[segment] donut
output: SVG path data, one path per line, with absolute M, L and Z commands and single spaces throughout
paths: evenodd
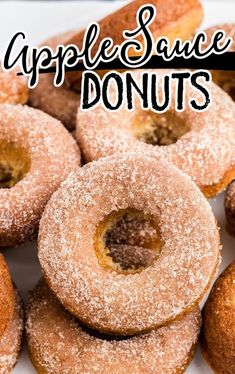
M 171 0 L 152 0 L 151 4 L 155 6 L 157 11 L 157 15 L 155 21 L 150 25 L 150 29 L 155 40 L 163 36 L 169 37 L 170 43 L 177 38 L 181 38 L 183 40 L 190 39 L 201 23 L 203 16 L 203 11 L 201 3 L 197 0 L 177 0 L 179 1 Z M 94 54 L 98 51 L 99 45 L 103 38 L 108 37 L 112 38 L 115 45 L 119 45 L 124 41 L 123 34 L 123 30 L 131 30 L 135 29 L 137 25 L 136 20 L 136 15 L 138 10 L 141 6 L 149 4 L 149 0 L 135 0 L 122 7 L 122 8 L 107 16 L 98 23 L 100 27 L 100 32 L 95 44 L 92 49 L 92 54 Z M 73 72 L 68 72 L 66 75 L 66 80 L 71 87 L 80 92 L 82 73 L 78 71 Z M 67 45 L 74 44 L 79 48 L 82 48 L 85 31 L 84 29 L 76 34 L 67 41 Z M 133 49 L 130 50 L 130 55 L 135 55 L 139 52 Z M 142 37 L 139 37 L 139 41 L 143 41 Z
M 234 260 L 220 276 L 215 283 L 203 310 L 203 322 L 200 340 L 203 355 L 208 363 L 216 373 L 231 374 L 235 373 L 235 262 Z
M 14 303 L 14 312 L 11 320 L 8 327 L 4 334 L 0 339 L 0 374 L 6 374 L 11 373 L 14 367 L 17 362 L 21 349 L 22 345 L 23 331 L 24 324 L 23 311 L 23 304 L 21 300 L 20 296 L 17 290 L 15 290 Z
M 101 103 L 88 111 L 78 110 L 76 136 L 86 161 L 96 160 L 101 157 L 133 151 L 137 151 L 155 157 L 161 155 L 191 177 L 207 197 L 212 197 L 224 189 L 235 176 L 235 107 L 230 97 L 214 83 L 208 83 L 208 88 L 211 92 L 212 104 L 206 111 L 196 112 L 192 110 L 187 102 L 199 95 L 191 85 L 187 85 L 186 95 L 186 111 L 176 113 L 174 105 L 176 91 L 172 83 L 172 106 L 164 113 L 157 113 L 153 111 L 142 109 L 140 100 L 134 96 L 135 110 L 127 111 L 124 105 L 117 111 L 107 111 Z M 171 74 L 171 70 L 157 72 L 159 84 L 156 88 L 160 96 L 165 74 Z M 141 82 L 142 70 L 131 73 L 136 82 Z M 116 93 L 115 85 L 110 85 L 109 95 L 111 103 Z M 149 69 L 149 73 L 155 74 L 157 73 Z
M 13 314 L 14 304 L 14 293 L 12 285 L 11 279 L 6 263 L 1 253 L 0 256 L 0 340 L 4 333 L 11 319 Z
M 60 185 L 63 180 L 80 165 L 80 153 L 75 141 L 59 121 L 38 110 L 24 106 L 0 105 L 0 207 L 0 246 L 11 246 L 22 243 L 26 240 L 34 238 L 40 218 L 45 206 L 51 195 Z
M 106 374 L 110 373 L 121 374 L 152 374 L 183 373 L 193 357 L 200 327 L 200 313 L 198 307 L 182 319 L 168 326 L 150 332 L 144 335 L 126 338 L 116 338 L 103 335 L 85 328 L 72 316 L 65 310 L 49 290 L 44 281 L 40 281 L 32 293 L 27 311 L 26 329 L 28 348 L 32 362 L 39 374 L 69 373 L 80 373 L 87 374 L 93 373 Z
M 29 91 L 29 105 L 36 108 L 40 109 L 58 119 L 64 124 L 66 128 L 72 131 L 76 125 L 76 117 L 77 109 L 80 105 L 81 78 L 82 72 L 68 72 L 66 75 L 66 83 L 59 87 L 55 87 L 53 83 L 54 76 L 50 74 L 42 74 L 37 87 Z M 176 4 L 173 0 L 167 6 L 163 0 L 155 0 L 154 3 L 157 8 L 159 16 L 157 23 L 153 25 L 152 31 L 156 37 L 163 35 L 168 36 L 170 40 L 179 37 L 186 39 L 192 36 L 194 32 L 201 22 L 203 13 L 201 5 L 198 0 L 191 0 L 186 3 L 182 0 Z M 101 32 L 100 36 L 97 40 L 97 45 L 94 46 L 94 51 L 96 51 L 101 40 L 106 37 L 112 37 L 115 43 L 119 44 L 123 41 L 122 30 L 136 26 L 136 11 L 143 5 L 148 3 L 147 1 L 137 0 L 123 7 L 116 12 L 106 17 L 99 22 L 101 28 Z M 83 41 L 85 30 L 80 31 L 73 31 L 58 35 L 47 40 L 43 44 L 55 49 L 58 44 L 63 45 L 74 44 L 81 48 Z
M 6 263 L 1 253 L 0 255 L 0 339 L 2 338 L 1 337 L 4 333 L 11 319 L 13 314 L 14 304 L 14 294 L 10 275 Z
M 211 71 L 213 80 L 217 84 L 231 96 L 234 101 L 235 101 L 235 71 L 234 71 L 213 70 L 215 71 Z M 228 24 L 223 24 L 214 26 L 209 28 L 205 30 L 208 40 L 208 44 L 211 39 L 213 34 L 218 30 L 223 30 L 226 34 L 227 37 L 231 37 L 233 40 L 233 42 L 229 50 L 231 52 L 235 52 L 235 23 L 232 23 Z
M 226 192 L 225 203 L 226 222 L 226 226 L 227 230 L 230 234 L 234 236 L 235 234 L 235 181 L 232 181 L 227 188 Z
M 88 164 L 69 176 L 58 191 L 53 195 L 45 210 L 40 223 L 38 246 L 39 259 L 44 276 L 50 287 L 65 307 L 85 324 L 102 332 L 113 334 L 130 335 L 148 331 L 166 324 L 190 311 L 197 304 L 204 294 L 217 268 L 220 246 L 217 226 L 209 204 L 191 179 L 176 168 L 162 159 L 152 158 L 137 153 L 107 158 Z M 135 251 L 143 253 L 143 261 L 126 266 L 120 254 L 128 252 L 127 247 L 135 258 Z
M 80 94 L 77 93 L 69 88 L 65 83 L 59 87 L 55 87 L 53 83 L 54 75 L 50 74 L 41 74 L 38 85 L 33 89 L 29 90 L 29 105 L 35 108 L 38 108 L 61 121 L 68 130 L 73 130 L 76 125 L 76 116 L 77 110 L 80 104 Z M 52 37 L 44 42 L 43 45 L 46 45 L 50 47 L 54 50 L 58 44 L 64 44 L 68 38 L 72 36 L 74 32 L 66 32 L 66 33 Z
M 27 102 L 28 98 L 28 93 L 27 80 L 23 77 L 16 76 L 18 71 L 19 70 L 15 69 L 10 71 L 4 71 L 0 66 L 0 104 L 24 104 Z

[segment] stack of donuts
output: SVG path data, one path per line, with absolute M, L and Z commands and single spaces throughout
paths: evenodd
M 193 112 L 189 107 L 181 114 L 172 107 L 164 115 L 145 110 L 136 102 L 134 111 L 129 112 L 124 108 L 117 112 L 107 112 L 101 104 L 89 111 L 79 109 L 81 76 L 79 72 L 68 73 L 63 87 L 55 88 L 51 74 L 42 75 L 37 87 L 29 92 L 25 78 L 17 77 L 15 70 L 10 73 L 0 70 L 0 246 L 4 252 L 10 246 L 17 246 L 29 240 L 37 240 L 42 277 L 31 293 L 24 317 L 23 305 L 16 287 L 12 281 L 4 258 L 0 254 L 0 373 L 7 374 L 12 371 L 20 352 L 25 323 L 29 356 L 37 372 L 41 374 L 178 374 L 184 372 L 192 359 L 199 338 L 203 355 L 215 373 L 235 374 L 235 261 L 230 265 L 216 281 L 201 313 L 200 305 L 210 288 L 219 266 L 221 245 L 218 226 L 207 198 L 214 197 L 228 187 L 225 205 L 229 232 L 235 234 L 235 136 L 234 73 L 215 71 L 209 87 L 214 104 L 204 113 Z M 158 21 L 151 26 L 155 38 L 164 35 L 171 40 L 192 38 L 201 23 L 203 12 L 199 0 L 152 0 L 158 11 Z M 100 38 L 108 36 L 120 44 L 120 30 L 131 29 L 135 24 L 135 15 L 140 6 L 149 2 L 145 0 L 135 0 L 99 22 L 101 31 Z M 85 31 L 72 31 L 43 42 L 54 50 L 58 44 L 75 44 L 80 48 Z M 206 30 L 209 41 L 215 30 L 222 27 L 235 42 L 235 25 L 222 25 Z M 195 87 L 189 87 L 186 95 L 195 96 Z M 135 80 L 140 79 L 141 71 L 135 70 Z M 158 71 L 160 78 L 166 71 Z

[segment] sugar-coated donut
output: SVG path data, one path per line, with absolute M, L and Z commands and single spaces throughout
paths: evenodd
M 14 304 L 14 293 L 13 289 L 10 275 L 6 264 L 3 256 L 0 253 L 0 340 L 2 335 L 5 331 L 11 319 L 13 314 Z
M 229 94 L 235 102 L 235 72 L 233 71 L 214 70 L 212 72 L 211 71 L 214 82 L 217 84 Z M 227 37 L 231 37 L 233 40 L 233 42 L 229 50 L 231 52 L 235 52 L 235 23 L 232 23 L 228 24 L 222 24 L 211 27 L 206 30 L 205 31 L 207 35 L 208 39 L 208 43 L 209 43 L 214 32 L 218 31 L 216 30 L 221 30 L 225 31 Z
M 235 261 L 233 261 L 231 265 L 221 274 L 214 285 L 203 310 L 203 323 L 201 335 L 201 342 L 202 352 L 205 358 L 216 374 L 235 374 Z
M 155 21 L 150 25 L 150 29 L 155 40 L 162 36 L 168 37 L 171 42 L 176 38 L 180 38 L 183 40 L 190 39 L 198 28 L 203 18 L 203 11 L 202 6 L 199 0 L 167 0 L 152 0 L 151 4 L 156 6 L 157 14 Z M 139 8 L 144 5 L 149 4 L 149 0 L 136 0 L 131 2 L 99 21 L 100 33 L 94 46 L 93 45 L 92 53 L 96 53 L 103 38 L 108 37 L 112 38 L 115 44 L 120 45 L 124 40 L 122 31 L 135 29 L 137 25 L 136 20 L 136 15 Z M 78 71 L 73 72 L 68 72 L 66 75 L 66 79 L 71 86 L 80 92 L 81 81 L 82 73 Z M 75 44 L 80 48 L 82 47 L 85 30 L 83 30 L 72 37 L 66 44 Z M 135 55 L 138 53 L 143 53 L 130 48 L 130 55 Z M 139 41 L 143 41 L 142 37 L 138 37 Z
M 0 339 L 0 374 L 10 374 L 17 362 L 21 349 L 22 345 L 23 331 L 24 326 L 23 309 L 23 305 L 21 299 L 17 290 L 15 290 L 14 303 L 14 312 L 11 320 L 4 334 Z
M 17 74 L 18 70 L 16 69 L 9 71 L 4 71 L 0 66 L 0 104 L 5 104 L 3 103 L 12 104 L 23 104 L 27 102 L 28 98 L 28 93 L 27 80 L 23 77 L 17 76 Z
M 127 154 L 122 156 L 107 158 L 85 165 L 70 176 L 53 196 L 46 208 L 40 223 L 39 238 L 39 258 L 46 281 L 64 306 L 87 325 L 103 332 L 127 335 L 143 332 L 166 324 L 189 311 L 203 296 L 217 268 L 220 243 L 217 226 L 209 204 L 191 179 L 166 161 L 136 154 Z M 126 252 L 127 246 L 131 252 L 142 251 L 150 256 L 148 261 L 127 266 L 123 263 L 120 252 Z
M 20 106 L 0 105 L 0 207 L 0 246 L 15 245 L 33 237 L 37 231 L 38 223 L 45 206 L 51 195 L 60 185 L 61 182 L 68 176 L 70 172 L 76 170 L 80 162 L 80 153 L 75 141 L 59 121 L 38 110 L 32 108 Z
M 80 104 L 80 94 L 73 91 L 65 84 L 59 87 L 55 87 L 53 83 L 54 75 L 52 74 L 41 74 L 38 85 L 33 89 L 29 90 L 29 105 L 42 110 L 45 112 L 58 119 L 70 130 L 74 130 L 76 123 L 76 118 L 77 110 Z M 58 45 L 65 44 L 66 40 L 72 36 L 75 32 L 69 32 L 53 37 L 44 42 L 43 45 L 46 45 L 50 47 L 54 50 Z
M 78 110 L 76 135 L 80 146 L 86 160 L 89 161 L 117 153 L 123 153 L 129 151 L 137 151 L 156 157 L 160 154 L 191 177 L 207 197 L 211 197 L 222 191 L 235 176 L 235 107 L 230 97 L 214 83 L 208 83 L 208 88 L 211 92 L 212 102 L 211 106 L 204 112 L 195 112 L 187 104 L 184 112 L 176 112 L 174 107 L 176 91 L 172 83 L 172 106 L 167 112 L 159 114 L 149 110 L 143 111 L 140 101 L 135 95 L 135 110 L 128 112 L 124 105 L 117 111 L 108 112 L 101 103 L 88 111 Z M 199 101 L 200 95 L 193 86 L 187 84 L 186 93 L 186 103 L 195 96 Z M 158 94 L 161 95 L 164 75 L 173 71 L 158 71 L 159 85 L 157 86 Z M 110 85 L 110 101 L 115 103 L 116 90 L 115 85 Z M 141 81 L 142 71 L 139 70 L 132 74 L 137 82 Z M 156 74 L 156 72 L 149 70 L 150 73 Z
M 225 205 L 225 209 L 227 225 L 227 229 L 230 234 L 234 236 L 235 236 L 235 180 L 234 179 L 229 185 L 226 191 Z
M 175 323 L 143 335 L 128 338 L 114 338 L 102 335 L 85 328 L 61 306 L 44 282 L 41 281 L 34 290 L 31 296 L 27 312 L 26 328 L 28 347 L 32 362 L 39 374 L 51 374 L 58 373 L 63 374 L 74 373 L 89 374 L 93 373 L 106 374 L 112 373 L 119 374 L 158 374 L 183 373 L 193 356 L 200 327 L 200 313 L 198 308 L 194 309 L 191 313 Z

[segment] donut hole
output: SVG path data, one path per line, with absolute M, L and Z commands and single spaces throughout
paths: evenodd
M 102 267 L 125 274 L 137 273 L 151 266 L 155 260 L 159 257 L 162 244 L 157 223 L 150 215 L 147 215 L 140 211 L 131 208 L 126 210 L 121 210 L 110 214 L 102 221 L 97 230 L 95 244 L 96 254 Z
M 165 146 L 176 143 L 184 134 L 190 131 L 190 126 L 176 113 L 169 111 L 162 114 L 155 113 L 150 111 L 143 111 L 137 115 L 136 115 L 132 123 L 132 132 L 135 137 L 142 142 L 156 146 Z
M 30 160 L 26 150 L 20 147 L 13 143 L 7 142 L 0 142 L 0 188 L 10 188 L 17 184 L 21 180 L 24 178 L 25 174 L 29 171 L 30 167 Z
M 230 88 L 228 91 L 229 94 L 232 98 L 234 102 L 235 100 L 235 85 L 231 87 Z

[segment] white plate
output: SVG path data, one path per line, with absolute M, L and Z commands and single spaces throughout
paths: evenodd
M 88 22 L 96 20 L 117 8 L 124 2 L 112 2 L 100 1 L 94 2 L 88 1 L 78 2 L 53 2 L 49 1 L 41 2 L 36 1 L 28 2 L 0 2 L 0 56 L 1 56 L 12 35 L 17 31 L 23 31 L 27 33 L 30 42 L 35 44 L 56 33 L 85 26 Z M 4 251 L 4 254 L 10 267 L 11 273 L 25 301 L 27 301 L 28 291 L 32 289 L 41 275 L 38 261 L 36 244 L 27 244 L 21 247 Z M 234 16 L 235 12 L 235 3 L 232 1 L 224 1 L 204 1 L 205 15 L 204 23 L 202 27 L 206 27 L 216 23 L 231 22 L 235 22 Z M 215 214 L 221 228 L 221 237 L 223 246 L 222 255 L 221 272 L 235 257 L 235 240 L 225 232 L 224 201 L 224 195 L 223 194 L 211 202 Z M 195 358 L 187 370 L 187 374 L 209 374 L 211 372 L 204 362 L 198 349 Z M 31 374 L 35 372 L 27 357 L 26 348 L 23 353 L 14 371 L 14 374 Z

